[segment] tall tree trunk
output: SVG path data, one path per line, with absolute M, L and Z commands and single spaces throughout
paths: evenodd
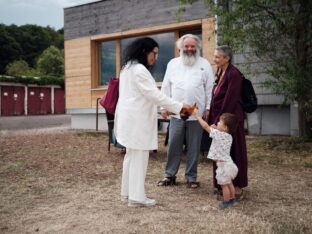
M 306 132 L 307 130 L 307 136 L 310 138 L 312 138 L 312 120 L 309 120 L 307 123 L 307 127 Z
M 298 107 L 299 113 L 298 112 L 299 119 L 298 117 L 299 125 L 299 136 L 303 137 L 307 137 L 312 138 L 312 120 L 309 119 L 307 115 L 307 111 L 305 108 L 305 103 L 304 101 L 300 101 L 298 104 L 299 109 Z
M 305 129 L 304 112 L 304 105 L 303 101 L 299 101 L 298 104 L 298 112 L 299 110 L 298 116 L 298 120 L 299 124 L 298 122 L 299 130 L 299 136 L 304 136 L 305 134 Z

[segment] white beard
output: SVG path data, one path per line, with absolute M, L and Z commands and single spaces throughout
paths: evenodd
M 197 49 L 196 53 L 192 55 L 191 56 L 186 54 L 183 50 L 180 50 L 180 56 L 182 59 L 183 64 L 187 66 L 193 66 L 198 59 L 199 57 L 199 53 L 200 53 L 198 49 Z

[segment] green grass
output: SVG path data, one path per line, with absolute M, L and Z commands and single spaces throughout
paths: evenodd
M 310 168 L 312 163 L 312 143 L 310 139 L 307 139 L 295 137 L 262 137 L 258 138 L 253 138 L 249 139 L 248 144 L 248 149 L 249 157 L 252 161 L 275 165 L 278 166 L 293 167 L 297 168 L 304 167 Z

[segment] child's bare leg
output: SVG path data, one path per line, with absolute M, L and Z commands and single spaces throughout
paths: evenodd
M 223 196 L 223 201 L 229 201 L 231 197 L 231 194 L 230 189 L 228 184 L 226 185 L 221 185 Z
M 232 182 L 228 185 L 230 192 L 230 198 L 235 198 L 235 188 Z

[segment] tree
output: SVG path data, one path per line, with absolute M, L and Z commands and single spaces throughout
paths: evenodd
M 14 38 L 10 36 L 10 35 L 7 31 L 5 25 L 1 24 L 0 25 L 0 74 L 4 74 L 5 72 L 5 68 L 7 64 L 15 60 L 20 58 L 21 48 Z
M 47 48 L 51 45 L 51 38 L 48 32 L 42 27 L 35 25 L 24 25 L 19 27 L 18 35 L 14 37 L 16 38 L 22 48 L 23 51 L 22 58 L 29 63 L 31 67 L 35 67 L 37 57 Z
M 63 52 L 54 46 L 50 46 L 50 47 L 43 51 L 43 52 L 39 57 L 37 63 L 38 70 L 43 74 L 46 75 L 63 76 L 64 74 L 64 57 Z
M 48 26 L 45 29 L 48 33 L 51 39 L 50 41 L 50 45 L 52 45 L 58 48 L 59 49 L 64 49 L 64 30 L 62 29 L 60 29 L 56 31 L 52 28 Z
M 246 52 L 247 47 L 249 56 L 252 55 L 261 61 L 269 62 L 270 65 L 265 68 L 265 72 L 270 75 L 271 78 L 264 82 L 265 86 L 270 88 L 277 94 L 284 95 L 286 103 L 298 103 L 299 113 L 299 135 L 312 137 L 312 46 L 312 1 L 300 0 L 273 0 L 269 1 L 263 0 L 204 0 L 207 5 L 218 17 L 218 32 L 221 44 L 230 44 L 237 52 Z M 191 4 L 196 0 L 178 0 L 184 4 Z
M 12 76 L 19 76 L 24 75 L 29 71 L 29 67 L 26 61 L 22 60 L 18 60 L 11 63 L 6 66 L 6 74 Z
M 16 60 L 21 59 L 25 60 L 29 64 L 30 68 L 35 66 L 39 55 L 47 48 L 51 45 L 53 45 L 60 49 L 64 49 L 64 42 L 63 29 L 56 31 L 50 27 L 43 27 L 35 25 L 26 25 L 18 26 L 13 24 L 9 26 L 3 25 L 5 24 L 0 24 L 0 74 L 5 72 L 6 65 Z

